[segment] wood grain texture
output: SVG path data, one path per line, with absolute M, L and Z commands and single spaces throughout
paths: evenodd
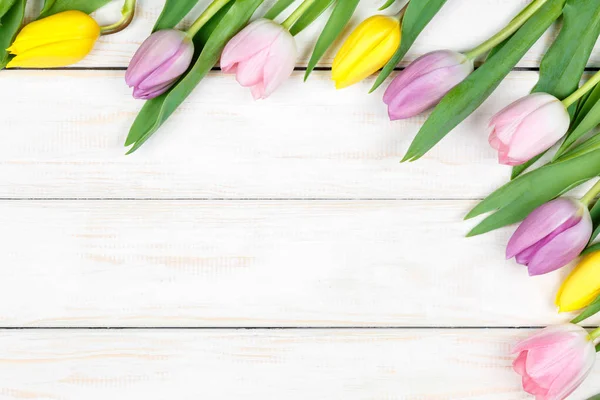
M 175 398 L 183 400 L 208 399 L 343 399 L 436 400 L 441 399 L 498 400 L 525 400 L 531 398 L 520 389 L 520 378 L 512 371 L 510 350 L 518 340 L 532 334 L 531 330 L 495 330 L 433 331 L 429 330 L 311 331 L 187 331 L 170 330 L 164 331 L 65 331 L 4 332 L 0 339 L 0 398 L 7 400 L 38 399 L 58 399 L 71 400 L 138 399 L 159 400 Z M 600 369 L 597 365 L 587 381 L 570 398 L 578 400 L 586 399 L 600 391 Z
M 497 164 L 495 151 L 487 143 L 489 118 L 500 109 L 528 92 L 538 79 L 536 72 L 513 72 L 483 106 L 422 159 L 414 163 L 398 164 L 425 119 L 425 115 L 403 121 L 389 122 L 380 92 L 366 96 L 371 80 L 344 91 L 335 91 L 326 71 L 317 71 L 306 84 L 298 72 L 268 100 L 254 102 L 248 91 L 240 87 L 233 77 L 215 73 L 204 81 L 162 129 L 136 154 L 124 157 L 124 140 L 141 103 L 132 99 L 120 71 L 4 71 L 0 76 L 0 85 L 13 95 L 2 103 L 3 144 L 0 148 L 0 197 L 7 198 L 323 198 L 482 198 L 509 178 L 510 169 Z
M 449 1 L 418 39 L 401 64 L 405 65 L 426 52 L 442 49 L 465 51 L 474 47 L 501 29 L 524 7 L 528 4 L 529 0 L 470 0 L 468 1 Z M 150 32 L 164 4 L 164 0 L 139 0 L 138 13 L 134 22 L 125 32 L 101 38 L 92 53 L 75 67 L 126 67 L 133 54 L 141 43 Z M 314 43 L 325 23 L 327 13 L 297 37 L 299 55 L 298 66 L 305 66 L 310 56 Z M 553 27 L 525 56 L 519 65 L 521 67 L 537 67 L 543 54 L 558 32 L 558 27 Z M 380 0 L 362 0 L 349 28 L 348 32 L 361 21 L 374 14 L 380 13 L 376 10 L 385 2 Z M 97 19 L 102 23 L 109 23 L 119 16 L 120 1 L 115 1 L 97 13 Z M 183 22 L 182 27 L 188 27 L 210 1 L 202 0 Z M 339 40 L 322 59 L 320 66 L 327 67 L 331 65 L 334 56 L 341 43 Z M 600 66 L 600 46 L 594 52 L 590 66 Z M 256 16 L 260 16 L 275 1 L 266 0 L 263 6 L 257 11 Z M 385 13 L 395 14 L 404 2 L 400 1 Z
M 528 277 L 524 268 L 504 259 L 504 248 L 510 229 L 472 239 L 463 238 L 470 225 L 460 221 L 473 201 L 39 201 L 0 201 L 0 239 L 6 248 L 0 256 L 0 326 L 64 326 L 176 326 L 180 327 L 293 326 L 532 326 L 568 321 L 569 315 L 557 315 L 552 298 L 565 271 L 533 279 Z

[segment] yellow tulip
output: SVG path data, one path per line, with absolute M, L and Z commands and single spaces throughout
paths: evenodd
M 332 78 L 335 82 L 338 89 L 352 85 L 364 79 L 383 67 L 389 61 L 400 45 L 401 37 L 400 23 L 397 18 L 379 15 L 375 15 L 365 20 L 355 29 L 344 43 L 335 58 L 332 67 Z
M 100 34 L 100 28 L 96 21 L 88 15 L 79 11 L 65 11 L 33 22 L 25 26 L 17 36 L 13 44 L 7 50 L 15 56 L 8 64 L 7 68 L 21 67 L 32 68 L 47 68 L 67 66 L 83 59 L 92 49 Z
M 600 251 L 589 254 L 582 258 L 580 262 L 563 283 L 557 295 L 556 302 L 560 312 L 564 312 L 575 311 L 586 307 L 600 295 Z

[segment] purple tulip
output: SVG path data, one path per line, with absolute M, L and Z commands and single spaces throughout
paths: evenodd
M 449 91 L 469 76 L 474 70 L 473 62 L 463 54 L 448 50 L 442 50 L 429 53 L 417 59 L 407 67 L 391 82 L 384 95 L 383 100 L 388 106 L 388 113 L 390 120 L 406 119 L 417 115 L 436 105 Z
M 189 67 L 194 53 L 194 46 L 192 41 L 187 37 L 185 33 L 177 30 L 161 30 L 154 33 L 145 40 L 135 54 L 129 65 L 125 77 L 127 85 L 134 88 L 133 97 L 137 99 L 151 99 L 160 95 L 167 91 Z
M 515 257 L 517 262 L 528 267 L 529 275 L 533 276 L 548 273 L 566 265 L 575 259 L 587 245 L 592 233 L 592 220 L 587 207 L 579 201 L 571 198 L 558 198 L 543 205 L 534 210 L 520 225 L 509 241 L 506 252 L 507 259 Z
M 551 147 L 562 137 L 567 133 L 570 123 L 570 115 L 562 102 L 552 95 L 545 93 L 534 93 L 517 100 L 496 114 L 490 121 L 491 132 L 489 136 L 489 144 L 498 151 L 498 159 L 501 164 L 514 166 L 522 164 Z

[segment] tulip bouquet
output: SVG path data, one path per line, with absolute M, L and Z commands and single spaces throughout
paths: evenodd
M 130 130 L 125 145 L 130 147 L 128 154 L 137 150 L 156 132 L 216 64 L 220 60 L 220 68 L 225 73 L 234 74 L 240 85 L 249 88 L 254 99 L 264 99 L 273 93 L 293 72 L 297 59 L 295 37 L 329 8 L 331 13 L 315 45 L 305 73 L 306 80 L 325 53 L 341 34 L 353 15 L 360 0 L 304 0 L 281 22 L 277 22 L 279 15 L 294 4 L 294 0 L 278 0 L 263 16 L 248 23 L 263 0 L 214 0 L 185 32 L 175 28 L 199 0 L 167 0 L 162 13 L 155 25 L 152 33 L 135 54 L 126 73 L 126 83 L 133 88 L 133 97 L 146 101 Z M 397 65 L 420 33 L 442 7 L 447 0 L 419 0 L 406 3 L 399 13 L 393 16 L 375 15 L 362 22 L 347 39 L 336 56 L 332 68 L 332 77 L 337 88 L 343 88 L 358 82 L 383 68 L 373 88 L 379 86 Z M 394 4 L 394 0 L 388 0 L 381 9 L 385 9 Z

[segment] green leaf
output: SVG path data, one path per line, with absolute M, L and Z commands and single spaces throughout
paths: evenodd
M 338 0 L 334 8 L 330 17 L 316 43 L 314 50 L 308 63 L 304 78 L 306 80 L 324 54 L 327 50 L 341 33 L 352 16 L 360 0 Z
M 385 80 L 391 73 L 406 54 L 422 31 L 439 11 L 446 2 L 446 0 L 422 0 L 418 1 L 410 1 L 402 21 L 402 37 L 400 46 L 392 57 L 383 68 L 377 77 L 370 91 L 370 93 L 376 90 Z
M 152 31 L 155 32 L 159 30 L 174 28 L 191 10 L 198 2 L 198 0 L 167 0 L 159 17 L 154 26 Z
M 299 33 L 307 27 L 313 22 L 326 10 L 331 6 L 335 0 L 316 0 L 308 9 L 292 26 L 289 31 L 294 36 Z
M 385 10 L 395 3 L 396 0 L 388 0 L 377 10 L 381 11 Z
M 600 400 L 600 394 L 596 395 L 587 399 L 588 400 Z M 598 345 L 597 344 L 596 349 L 597 352 L 600 351 L 600 345 Z
M 10 9 L 14 4 L 16 0 L 0 0 L 0 21 L 1 23 L 2 18 Z
M 22 24 L 25 12 L 26 0 L 17 0 L 9 10 L 7 11 L 2 20 L 2 25 L 0 25 L 0 69 L 4 68 L 8 63 L 10 59 L 10 56 L 6 50 L 13 41 Z
M 589 318 L 599 312 L 600 312 L 600 296 L 598 296 L 592 303 L 587 306 L 583 312 L 573 319 L 572 318 L 571 323 L 576 324 L 577 324 Z
M 563 25 L 557 38 L 543 58 L 540 67 L 540 77 L 532 92 L 543 92 L 548 93 L 560 99 L 566 98 L 578 88 L 587 63 L 600 33 L 600 2 L 594 1 L 567 0 L 563 13 Z
M 71 10 L 78 10 L 90 14 L 110 2 L 112 0 L 46 0 L 40 16 L 42 18 L 61 12 Z
M 560 195 L 566 191 L 598 175 L 600 171 L 600 150 L 594 150 L 575 158 L 546 165 L 533 171 L 527 173 L 504 185 L 478 204 L 465 218 L 469 219 L 490 212 L 495 211 L 472 230 L 467 236 L 475 236 L 520 221 L 536 208 Z
M 217 62 L 225 45 L 239 30 L 245 26 L 257 7 L 261 4 L 263 0 L 235 0 L 223 13 L 219 12 L 211 19 L 211 23 L 201 29 L 195 38 L 195 43 L 199 44 L 200 38 L 207 38 L 192 68 L 166 93 L 154 99 L 147 101 L 134 122 L 126 141 L 125 146 L 133 145 L 127 154 L 131 154 L 150 138 L 173 113 Z
M 482 104 L 496 88 L 529 49 L 561 14 L 565 0 L 550 0 L 539 10 L 516 32 L 501 49 L 466 79 L 450 91 L 435 108 L 413 141 L 407 153 L 402 161 L 414 161 L 420 158 Z
M 600 33 L 600 2 L 588 2 L 577 0 L 567 0 L 563 13 L 563 25 L 557 38 L 543 58 L 540 67 L 540 77 L 532 92 L 541 92 L 548 93 L 560 99 L 564 99 L 577 89 L 592 51 Z M 525 164 L 513 167 L 511 180 L 515 178 L 527 169 L 546 153 L 545 152 Z M 575 113 L 577 108 L 573 106 L 569 109 L 572 117 Z
M 295 0 L 279 0 L 265 13 L 264 18 L 267 19 L 273 20 L 289 7 L 290 5 L 294 3 Z
M 526 170 L 538 161 L 546 152 L 542 152 L 544 153 L 538 155 L 526 162 L 520 165 L 515 166 L 512 168 L 511 179 L 512 180 L 516 178 L 520 175 Z

